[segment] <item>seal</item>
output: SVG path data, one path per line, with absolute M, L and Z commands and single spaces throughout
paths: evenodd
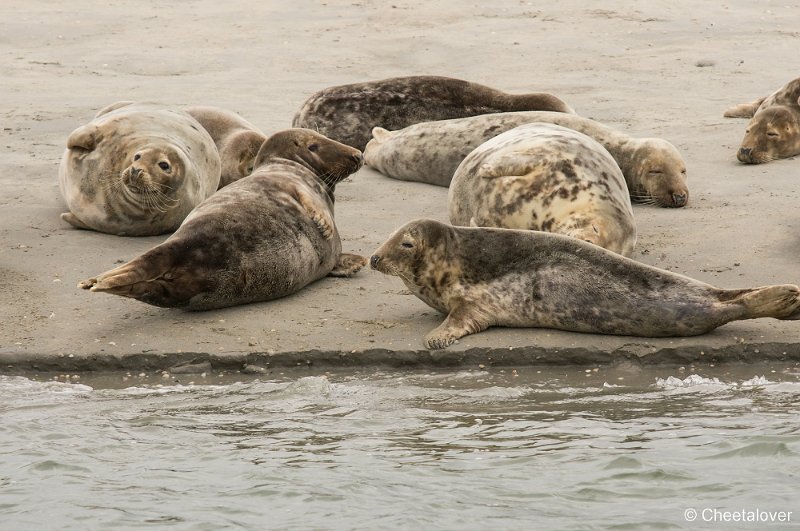
M 196 119 L 210 135 L 216 145 L 221 161 L 221 173 L 219 189 L 239 179 L 248 175 L 253 171 L 255 158 L 261 146 L 267 138 L 258 128 L 237 114 L 222 108 L 206 106 L 191 106 L 183 109 L 190 115 Z
M 333 218 L 334 192 L 336 184 L 362 166 L 363 158 L 361 152 L 306 129 L 293 129 L 275 133 L 264 142 L 255 159 L 256 168 L 252 174 L 225 187 L 198 206 L 166 241 L 123 265 L 79 283 L 79 288 L 129 297 L 155 306 L 205 310 L 273 299 L 295 293 L 310 283 L 325 276 L 351 276 L 366 264 L 366 258 L 341 252 L 341 241 Z
M 791 81 L 770 95 L 750 103 L 742 104 L 730 108 L 724 113 L 724 117 L 733 117 L 752 118 L 746 128 L 744 137 L 737 153 L 738 160 L 743 163 L 757 164 L 800 155 L 800 77 Z
M 636 240 L 636 229 L 630 200 L 622 173 L 614 160 L 599 143 L 582 133 L 553 124 L 529 123 L 510 130 L 487 141 L 471 152 L 457 168 L 448 195 L 450 221 L 453 225 L 538 230 L 568 235 L 625 255 L 632 253 Z
M 69 211 L 60 216 L 73 226 L 123 236 L 148 236 L 174 231 L 191 211 L 217 189 L 220 177 L 220 159 L 213 140 L 198 122 L 185 112 L 150 103 L 119 102 L 102 109 L 91 122 L 74 130 L 69 136 L 59 169 L 59 185 Z
M 482 85 L 458 79 L 436 76 L 409 76 L 326 88 L 314 94 L 302 104 L 293 121 L 293 126 L 310 128 L 338 141 L 363 150 L 370 139 L 373 127 L 380 126 L 389 129 L 400 129 L 412 124 L 427 121 L 449 119 L 498 112 L 530 110 L 541 110 L 574 113 L 573 109 L 559 98 L 546 93 L 510 94 Z
M 366 146 L 364 153 L 366 164 L 387 176 L 401 180 L 421 182 L 448 187 L 457 167 L 471 151 L 484 142 L 510 129 L 532 122 L 552 123 L 580 132 L 593 138 L 605 147 L 615 160 L 622 171 L 632 201 L 666 207 L 684 207 L 688 202 L 689 194 L 686 164 L 673 144 L 661 138 L 635 138 L 593 120 L 572 114 L 542 111 L 495 113 L 456 119 L 418 123 L 397 131 L 389 131 L 378 126 L 372 130 L 373 137 Z
M 431 307 L 447 315 L 443 323 L 424 338 L 425 346 L 430 349 L 445 348 L 463 336 L 480 332 L 492 326 L 551 328 L 578 332 L 649 337 L 690 336 L 706 333 L 730 321 L 768 317 L 789 320 L 800 320 L 800 288 L 795 285 L 778 285 L 748 289 L 721 289 L 681 275 L 643 264 L 581 241 L 555 234 L 504 229 L 452 227 L 436 221 L 423 219 L 410 222 L 395 232 L 370 258 L 372 269 L 400 278 L 411 292 Z

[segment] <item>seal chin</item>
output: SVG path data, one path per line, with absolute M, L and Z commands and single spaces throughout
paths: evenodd
M 752 148 L 741 147 L 737 153 L 737 159 L 741 162 L 747 164 L 760 164 L 769 162 L 776 159 L 778 157 L 773 156 L 766 152 L 760 152 L 756 151 L 754 152 Z

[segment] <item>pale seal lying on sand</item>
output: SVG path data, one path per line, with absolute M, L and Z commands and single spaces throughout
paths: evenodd
M 435 76 L 409 76 L 326 88 L 311 96 L 301 107 L 294 118 L 293 126 L 313 129 L 340 142 L 363 150 L 370 139 L 373 127 L 379 126 L 389 129 L 399 129 L 415 123 L 463 117 L 498 112 L 532 110 L 541 110 L 574 113 L 571 107 L 555 96 L 546 93 L 510 94 L 482 85 L 457 79 Z
M 636 230 L 630 200 L 622 173 L 614 160 L 598 142 L 579 132 L 552 124 L 542 123 L 529 123 L 510 130 L 487 141 L 471 152 L 458 167 L 453 178 L 448 197 L 450 220 L 453 225 L 539 230 L 563 234 L 590 242 L 615 252 L 627 255 L 633 250 L 636 240 Z
M 499 229 L 453 227 L 431 220 L 415 220 L 397 230 L 370 258 L 371 267 L 386 274 L 398 276 L 413 293 L 425 303 L 447 315 L 445 321 L 425 337 L 425 347 L 432 349 L 445 348 L 461 337 L 479 332 L 491 326 L 552 328 L 580 332 L 651 337 L 702 335 L 730 321 L 768 317 L 791 320 L 800 319 L 800 289 L 793 284 L 734 290 L 721 289 L 684 276 L 645 265 L 572 238 L 540 232 Z
M 258 128 L 237 114 L 221 108 L 205 106 L 190 106 L 184 110 L 196 119 L 210 135 L 218 150 L 221 161 L 221 175 L 219 189 L 239 179 L 248 175 L 253 171 L 255 158 L 262 144 L 268 138 Z
M 380 127 L 373 128 L 373 139 L 367 144 L 364 153 L 366 163 L 387 176 L 402 180 L 428 183 L 448 187 L 457 167 L 470 152 L 484 142 L 506 131 L 527 123 L 536 122 L 551 123 L 575 130 L 592 137 L 606 148 L 622 170 L 632 201 L 668 207 L 681 207 L 687 205 L 689 194 L 685 162 L 676 148 L 668 141 L 658 138 L 635 138 L 590 119 L 570 114 L 542 111 L 526 111 L 488 114 L 456 119 L 418 123 L 397 131 L 389 131 Z
M 757 164 L 800 155 L 800 77 L 791 81 L 769 96 L 761 98 L 751 103 L 734 106 L 724 113 L 724 117 L 735 117 L 752 118 L 747 127 L 737 155 L 739 162 Z
M 103 108 L 89 124 L 80 127 L 69 135 L 59 169 L 60 189 L 70 212 L 62 214 L 61 218 L 76 227 L 124 236 L 157 235 L 175 230 L 194 207 L 198 205 L 216 190 L 220 179 L 220 159 L 213 140 L 198 122 L 185 112 L 149 103 L 120 102 Z
M 79 283 L 78 287 L 137 299 L 156 306 L 204 310 L 278 298 L 296 292 L 308 284 L 327 275 L 351 276 L 367 263 L 363 257 L 341 253 L 341 241 L 333 219 L 333 193 L 337 183 L 361 167 L 363 159 L 359 151 L 326 138 L 310 130 L 294 129 L 273 134 L 263 145 L 256 158 L 256 169 L 252 174 L 225 187 L 195 209 L 175 233 L 163 243 L 124 265 Z

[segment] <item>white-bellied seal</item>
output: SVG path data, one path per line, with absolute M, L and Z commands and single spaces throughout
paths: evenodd
M 79 283 L 80 288 L 134 298 L 156 306 L 204 310 L 273 299 L 294 293 L 310 283 L 327 275 L 351 276 L 367 263 L 363 256 L 341 253 L 341 241 L 333 219 L 333 193 L 337 183 L 361 167 L 363 160 L 360 151 L 328 139 L 310 130 L 293 129 L 275 133 L 266 140 L 256 157 L 256 169 L 252 174 L 221 189 L 192 212 L 176 232 L 163 243 L 124 265 Z
M 596 141 L 584 134 L 553 124 L 535 122 L 519 126 L 488 140 L 470 153 L 457 168 L 448 195 L 450 221 L 454 225 L 539 230 L 563 234 L 590 242 L 615 252 L 627 255 L 633 250 L 636 240 L 636 231 L 631 204 L 623 175 L 611 155 Z
M 724 117 L 733 117 L 752 118 L 747 127 L 737 155 L 738 160 L 743 163 L 757 164 L 800 155 L 800 77 L 788 83 L 769 96 L 761 98 L 751 103 L 737 105 L 724 112 Z
M 220 177 L 220 159 L 213 140 L 196 120 L 183 111 L 149 103 L 119 102 L 102 109 L 89 124 L 79 127 L 69 135 L 59 169 L 60 189 L 69 210 L 61 218 L 76 227 L 124 236 L 147 236 L 174 231 L 191 211 L 217 189 Z
M 401 180 L 423 182 L 440 186 L 449 186 L 456 168 L 470 152 L 484 142 L 506 131 L 524 124 L 534 122 L 551 123 L 575 130 L 594 138 L 607 149 L 622 170 L 632 201 L 666 207 L 682 207 L 687 204 L 689 195 L 685 162 L 676 148 L 666 140 L 658 138 L 635 138 L 590 119 L 571 114 L 543 111 L 495 113 L 456 119 L 418 123 L 397 131 L 389 131 L 380 127 L 373 128 L 373 136 L 363 152 L 366 164 L 386 175 Z
M 206 106 L 193 106 L 183 109 L 197 120 L 209 134 L 217 147 L 221 161 L 221 173 L 219 189 L 239 179 L 248 175 L 253 171 L 255 158 L 261 146 L 267 138 L 258 128 L 237 114 L 222 108 Z
M 687 336 L 703 334 L 730 321 L 768 317 L 790 320 L 800 319 L 800 289 L 794 284 L 735 290 L 720 289 L 696 280 L 634 261 L 581 241 L 555 234 L 521 230 L 453 227 L 431 220 L 414 220 L 396 231 L 370 258 L 371 267 L 386 274 L 398 276 L 410 290 L 425 303 L 447 315 L 445 321 L 425 337 L 425 347 L 432 349 L 445 348 L 461 337 L 479 332 L 491 326 L 551 328 L 579 332 L 650 337 Z
M 510 94 L 482 85 L 458 79 L 436 76 L 409 76 L 331 87 L 317 92 L 304 102 L 292 121 L 294 127 L 304 127 L 315 130 L 338 141 L 363 150 L 370 139 L 373 127 L 379 126 L 389 129 L 399 129 L 418 122 L 456 118 L 481 114 L 510 111 L 541 110 L 574 113 L 571 107 L 557 97 L 546 93 Z

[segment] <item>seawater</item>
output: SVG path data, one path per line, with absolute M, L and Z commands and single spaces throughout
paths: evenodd
M 680 369 L 603 368 L 491 369 L 442 372 L 363 371 L 351 373 L 242 375 L 175 377 L 160 374 L 102 375 L 65 378 L 0 376 L 0 528 L 12 530 L 73 529 L 209 529 L 753 529 L 800 525 L 800 371 L 796 366 L 744 365 Z M 762 521 L 780 513 L 791 513 L 783 524 Z

